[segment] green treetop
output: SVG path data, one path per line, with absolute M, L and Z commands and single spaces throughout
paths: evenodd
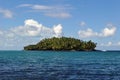
M 58 51 L 65 50 L 69 50 L 84 51 L 91 51 L 95 50 L 96 45 L 97 44 L 91 41 L 91 40 L 87 42 L 88 41 L 83 41 L 78 39 L 72 38 L 63 37 L 59 38 L 54 37 L 52 38 L 44 39 L 37 43 L 38 44 L 33 45 L 29 45 L 24 47 L 24 50 L 60 50 Z

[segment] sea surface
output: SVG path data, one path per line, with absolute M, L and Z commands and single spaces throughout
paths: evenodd
M 118 51 L 100 52 L 86 52 L 68 51 L 0 51 L 0 80 L 120 80 L 120 52 Z

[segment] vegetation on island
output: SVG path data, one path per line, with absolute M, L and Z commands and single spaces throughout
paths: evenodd
M 41 40 L 40 42 L 34 45 L 29 45 L 24 47 L 24 50 L 53 50 L 57 51 L 55 50 L 60 51 L 68 50 L 83 51 L 94 51 L 96 46 L 96 43 L 92 42 L 91 40 L 89 41 L 83 41 L 78 39 L 72 38 L 63 37 L 59 38 L 53 37 L 54 38 L 49 38 Z

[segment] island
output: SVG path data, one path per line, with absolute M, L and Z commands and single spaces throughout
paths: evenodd
M 95 51 L 96 43 L 92 42 L 91 40 L 89 41 L 84 41 L 82 40 L 69 37 L 64 37 L 56 38 L 58 37 L 54 37 L 52 38 L 47 38 L 42 40 L 36 44 L 34 45 L 29 45 L 24 47 L 24 50 L 46 50 L 61 51 Z

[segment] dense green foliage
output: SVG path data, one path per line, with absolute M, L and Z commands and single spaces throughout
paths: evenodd
M 44 39 L 40 41 L 40 42 L 35 45 L 31 45 L 24 47 L 24 50 L 69 50 L 84 51 L 91 51 L 95 50 L 96 45 L 97 44 L 91 41 L 92 40 L 88 41 L 88 42 L 73 38 L 62 37 L 60 38 L 53 37 L 53 38 Z

